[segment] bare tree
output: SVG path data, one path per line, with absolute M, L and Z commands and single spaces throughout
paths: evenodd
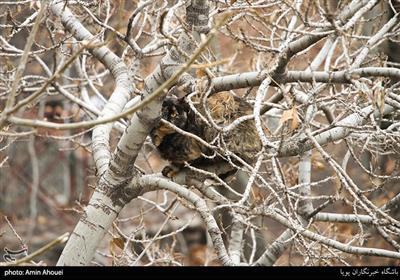
M 18 153 L 15 149 L 16 140 L 29 139 L 30 179 L 29 216 L 32 223 L 24 238 L 32 237 L 38 216 L 38 198 L 54 211 L 60 201 L 75 199 L 70 180 L 84 169 L 68 164 L 58 176 L 64 186 L 57 201 L 49 200 L 40 183 L 41 153 L 35 147 L 36 142 L 51 138 L 61 142 L 59 149 L 70 151 L 67 156 L 77 158 L 77 148 L 91 154 L 95 171 L 95 187 L 87 203 L 73 203 L 81 216 L 58 260 L 57 265 L 83 265 L 111 261 L 121 265 L 181 265 L 186 263 L 175 253 L 189 254 L 190 238 L 184 233 L 194 226 L 205 230 L 205 252 L 198 264 L 251 265 L 301 264 L 305 265 L 348 264 L 367 264 L 377 259 L 383 264 L 396 264 L 400 257 L 398 208 L 399 156 L 399 64 L 392 52 L 399 39 L 399 1 L 358 0 L 338 1 L 267 0 L 247 1 L 192 0 L 166 1 L 78 1 L 69 0 L 31 1 L 0 1 L 0 68 L 1 127 L 0 191 L 10 194 L 6 179 Z M 195 157 L 179 161 L 179 167 L 171 174 L 160 172 L 166 163 L 156 152 L 162 152 L 153 135 L 162 123 L 164 130 L 194 144 L 190 148 Z M 172 99 L 185 105 L 185 114 L 190 114 L 191 130 L 165 118 L 166 100 Z M 231 118 L 225 110 L 231 96 L 248 109 L 238 114 L 235 106 Z M 232 144 L 257 146 L 257 151 L 250 154 L 238 152 Z M 218 119 L 207 103 L 225 108 Z M 178 156 L 179 142 L 174 142 L 172 155 L 167 160 Z M 207 133 L 196 133 L 199 123 Z M 7 214 L 6 202 L 0 200 L 0 205 Z M 226 98 L 212 102 L 217 95 Z

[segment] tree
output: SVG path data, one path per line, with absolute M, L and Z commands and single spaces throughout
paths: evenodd
M 358 263 L 354 256 L 385 257 L 383 263 L 395 263 L 400 257 L 398 239 L 400 224 L 396 210 L 399 198 L 395 185 L 398 180 L 398 109 L 400 105 L 398 82 L 400 75 L 397 62 L 389 59 L 388 44 L 398 44 L 399 16 L 395 1 L 362 0 L 342 1 L 211 1 L 205 0 L 171 1 L 39 1 L 33 2 L 20 0 L 2 3 L 1 69 L 2 106 L 0 125 L 5 151 L 13 146 L 13 139 L 29 136 L 32 144 L 42 131 L 63 131 L 62 138 L 81 145 L 82 135 L 92 130 L 90 150 L 96 171 L 96 186 L 58 261 L 58 265 L 86 265 L 91 262 L 100 243 L 111 228 L 115 231 L 111 243 L 122 251 L 113 258 L 123 264 L 181 264 L 173 254 L 180 250 L 171 245 L 169 251 L 153 249 L 160 245 L 157 241 L 176 236 L 191 223 L 174 227 L 175 211 L 183 206 L 199 217 L 209 236 L 209 246 L 221 265 L 274 265 L 282 255 L 295 254 L 294 263 L 310 265 Z M 172 95 L 184 96 L 211 95 L 222 91 L 230 91 L 252 104 L 252 114 L 239 118 L 229 125 L 219 129 L 218 138 L 244 120 L 253 120 L 263 149 L 256 155 L 254 164 L 249 164 L 228 151 L 221 141 L 208 143 L 194 135 L 187 135 L 228 159 L 223 163 L 196 168 L 188 164 L 171 179 L 142 166 L 151 154 L 149 134 L 159 121 L 163 100 Z M 140 208 L 140 198 L 166 215 L 155 232 L 142 222 L 144 236 L 141 240 L 132 228 L 125 233 L 117 218 L 124 207 Z M 145 199 L 145 193 L 163 193 L 167 201 Z M 31 190 L 31 202 L 37 199 L 38 175 Z M 233 167 L 239 170 L 224 181 L 220 175 Z M 32 174 L 38 169 L 37 160 L 31 160 Z M 26 41 L 22 45 L 18 35 L 27 31 Z M 3 156 L 0 166 L 5 168 L 10 157 Z M 145 246 L 139 251 L 132 249 L 137 242 Z M 228 224 L 216 213 L 230 217 Z M 31 157 L 35 159 L 35 147 L 31 145 Z M 370 236 L 385 242 L 370 242 Z M 65 118 L 64 110 L 74 117 Z M 266 236 L 275 238 L 268 244 Z M 367 257 L 361 263 L 368 263 Z

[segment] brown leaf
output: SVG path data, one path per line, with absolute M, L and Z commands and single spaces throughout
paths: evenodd
M 287 122 L 290 122 L 290 129 L 291 131 L 295 130 L 298 126 L 299 124 L 299 120 L 297 111 L 296 107 L 291 108 L 293 109 L 286 110 L 284 111 L 280 120 L 279 123 L 281 125 Z
M 385 91 L 383 90 L 376 90 L 374 93 L 374 98 L 375 103 L 381 114 L 383 114 L 385 102 Z
M 123 250 L 124 246 L 124 240 L 121 238 L 113 238 L 109 243 L 109 250 L 112 255 L 116 255 L 118 251 L 118 248 L 122 250 Z

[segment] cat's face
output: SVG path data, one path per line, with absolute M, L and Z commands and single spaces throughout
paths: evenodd
M 184 100 L 173 97 L 167 97 L 164 101 L 162 105 L 162 110 L 161 115 L 162 119 L 167 121 L 171 123 L 177 127 L 181 129 L 185 129 L 187 127 L 188 117 L 190 109 L 186 102 Z M 157 146 L 159 146 L 163 140 L 165 136 L 176 132 L 174 129 L 161 121 L 160 121 L 158 125 L 152 130 L 151 134 L 152 142 Z
M 184 100 L 175 98 L 176 97 L 167 97 L 164 101 L 162 107 L 162 111 L 161 118 L 167 121 L 182 129 L 184 129 L 186 126 L 188 120 L 188 116 L 190 108 Z

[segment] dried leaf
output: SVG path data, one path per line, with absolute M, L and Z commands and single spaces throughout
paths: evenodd
M 124 247 L 124 240 L 121 238 L 113 238 L 111 242 L 115 245 L 121 249 L 125 248 Z
M 374 93 L 374 101 L 381 115 L 383 114 L 385 102 L 385 91 L 383 90 L 376 90 Z
M 279 122 L 280 125 L 288 121 L 292 118 L 291 115 L 291 110 L 285 110 L 283 113 Z
M 291 126 L 291 130 L 295 130 L 299 125 L 299 120 L 297 111 L 296 107 L 293 107 L 292 110 L 292 117 L 293 115 Z
M 299 120 L 297 111 L 296 107 L 291 108 L 293 109 L 286 110 L 284 111 L 280 120 L 279 123 L 281 125 L 287 122 L 290 122 L 290 130 L 292 131 L 296 129 L 299 125 Z
M 109 250 L 112 255 L 115 255 L 117 252 L 118 248 L 122 250 L 124 247 L 124 240 L 121 238 L 113 238 L 109 243 Z

